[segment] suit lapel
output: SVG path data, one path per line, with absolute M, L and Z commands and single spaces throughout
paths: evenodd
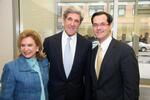
M 97 46 L 92 50 L 92 58 L 91 59 L 92 61 L 91 61 L 91 66 L 93 66 L 93 67 L 91 67 L 92 69 L 91 70 L 92 70 L 92 76 L 93 76 L 94 80 L 97 80 L 96 72 L 95 72 L 95 60 L 96 60 L 96 54 L 97 54 L 98 46 Z M 93 65 L 94 65 L 94 66 Z
M 55 43 L 57 44 L 54 44 L 56 49 L 55 48 L 56 52 L 56 56 L 54 57 L 58 57 L 55 59 L 58 59 L 58 64 L 57 62 L 58 66 L 57 64 L 59 71 L 59 73 L 62 75 L 60 76 L 64 78 L 62 79 L 66 79 L 66 76 L 63 63 L 62 51 L 62 47 L 61 43 L 62 39 L 62 31 L 60 34 L 59 33 Z
M 113 60 L 112 58 L 114 55 L 114 53 L 115 41 L 113 38 L 109 46 L 103 59 L 103 62 L 102 63 L 100 72 L 98 81 L 102 83 L 100 84 L 103 84 L 104 81 L 102 77 L 104 76 L 108 77 L 106 76 L 110 76 L 109 75 L 104 74 L 108 72 L 105 72 L 110 70 L 107 69 L 110 69 L 111 71 L 111 68 L 107 68 L 111 66 L 108 66 L 108 63 L 112 63 L 111 64 L 114 62 L 109 62 Z M 107 70 L 105 70 L 105 69 L 106 69 Z M 105 77 L 105 79 L 106 79 L 106 78 Z M 99 81 L 99 80 L 100 80 L 101 81 Z
M 75 72 L 77 68 L 76 63 L 77 65 L 80 58 L 80 54 L 81 50 L 80 52 L 82 46 L 82 42 L 80 38 L 79 34 L 77 34 L 77 40 L 75 53 L 73 62 L 71 71 L 68 78 L 70 78 L 73 72 L 74 73 Z

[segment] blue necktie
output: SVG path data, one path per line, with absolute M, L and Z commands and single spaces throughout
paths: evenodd
M 64 51 L 64 59 L 63 64 L 64 62 L 64 67 L 66 75 L 67 79 L 69 75 L 72 67 L 72 61 L 73 63 L 72 58 L 72 56 L 70 42 L 71 38 L 69 37 L 68 36 L 67 40 Z

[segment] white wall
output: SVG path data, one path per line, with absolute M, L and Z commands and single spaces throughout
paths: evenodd
M 43 41 L 45 37 L 49 36 L 54 34 L 55 32 L 56 24 L 55 26 L 56 21 L 56 17 L 55 19 L 56 14 L 56 10 L 55 8 L 56 4 L 55 0 L 20 0 L 20 31 L 24 30 L 25 29 L 33 29 L 37 31 L 41 34 L 42 38 Z
M 13 24 L 12 9 L 12 0 L 0 0 L 0 77 L 1 75 L 2 69 L 5 63 L 13 59 Z

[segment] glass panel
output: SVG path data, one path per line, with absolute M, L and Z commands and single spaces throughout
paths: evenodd
M 143 84 L 150 85 L 150 75 L 148 70 L 150 70 L 150 35 L 150 2 L 149 2 L 146 0 L 133 0 L 129 2 L 122 1 L 119 2 L 119 6 L 120 6 L 124 5 L 124 7 L 118 7 L 118 10 L 121 9 L 122 13 L 117 13 L 124 15 L 118 17 L 118 30 L 117 39 L 121 40 L 121 41 L 125 42 L 134 48 L 135 52 L 136 52 L 139 64 L 140 73 L 141 77 L 141 84 Z M 124 11 L 122 10 L 125 9 Z
M 119 2 L 118 9 L 118 30 L 117 39 L 119 39 L 123 41 L 124 42 L 132 41 L 132 35 L 134 31 L 134 14 L 133 16 L 134 6 L 135 2 Z
M 125 14 L 125 9 L 126 11 L 125 6 L 126 5 L 119 5 L 118 10 L 118 15 L 120 16 L 124 16 Z
M 150 76 L 148 71 L 146 70 L 150 70 L 149 68 L 150 64 L 150 2 L 149 2 L 142 1 L 138 3 L 137 13 L 138 21 L 139 23 L 137 24 L 141 25 L 137 28 L 139 28 L 139 37 L 140 35 L 139 42 L 139 63 L 142 68 L 146 68 L 144 70 L 146 73 L 143 72 L 143 77 L 145 74 L 145 77 L 141 79 L 141 83 L 147 84 L 150 85 L 150 80 L 147 80 L 150 79 Z M 147 77 L 148 79 L 146 80 Z
M 72 6 L 77 6 L 81 8 L 83 12 L 84 18 L 84 19 L 80 27 L 79 32 L 82 35 L 86 37 L 90 38 L 94 36 L 93 31 L 92 33 L 91 21 L 90 19 L 92 14 L 95 12 L 100 11 L 104 11 L 108 12 L 112 11 L 113 8 L 111 9 L 110 11 L 110 5 L 112 5 L 112 8 L 113 6 L 113 0 L 61 0 L 61 1 L 57 3 L 57 9 L 58 7 L 57 11 L 58 15 L 57 16 L 57 30 L 56 30 L 57 32 L 62 31 L 63 27 L 62 20 L 63 22 L 62 17 L 63 12 L 67 7 Z M 110 13 L 113 14 L 113 12 Z

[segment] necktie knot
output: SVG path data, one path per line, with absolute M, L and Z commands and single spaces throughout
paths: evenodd
M 66 42 L 65 49 L 68 45 L 69 49 L 70 49 L 71 44 L 70 46 L 71 39 L 72 38 L 68 37 Z
M 67 37 L 67 42 L 70 42 L 71 38 L 72 37 Z

